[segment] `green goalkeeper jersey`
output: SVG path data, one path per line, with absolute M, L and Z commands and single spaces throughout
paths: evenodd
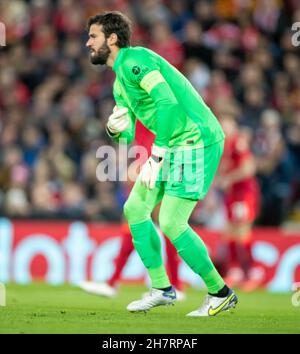
M 117 107 L 127 107 L 131 121 L 129 128 L 113 139 L 120 142 L 124 138 L 126 143 L 132 142 L 135 134 L 135 123 L 137 118 L 156 136 L 154 144 L 158 146 L 170 148 L 205 147 L 224 139 L 224 134 L 220 125 L 213 113 L 187 79 L 174 67 L 159 55 L 148 49 L 141 47 L 128 47 L 120 49 L 113 66 L 116 76 L 113 88 L 113 93 Z

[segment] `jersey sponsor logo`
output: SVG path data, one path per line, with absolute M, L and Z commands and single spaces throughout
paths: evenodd
M 133 74 L 138 75 L 139 74 L 141 70 L 140 67 L 136 66 L 135 65 L 132 69 Z
M 250 213 L 248 204 L 246 202 L 242 201 L 239 201 L 232 204 L 232 213 L 235 220 L 241 220 L 249 218 L 249 213 Z

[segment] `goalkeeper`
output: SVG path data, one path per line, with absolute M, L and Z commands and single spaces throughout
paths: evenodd
M 116 106 L 107 123 L 107 132 L 114 141 L 130 143 L 134 139 L 136 117 L 151 131 L 156 135 L 151 155 L 144 165 L 124 207 L 124 213 L 130 227 L 135 248 L 148 271 L 153 286 L 149 295 L 131 303 L 126 307 L 130 312 L 147 311 L 155 306 L 175 304 L 176 293 L 169 280 L 162 260 L 160 239 L 151 218 L 151 213 L 155 206 L 161 202 L 159 224 L 162 231 L 169 238 L 182 258 L 192 270 L 202 278 L 208 289 L 208 294 L 202 306 L 196 310 L 191 312 L 186 316 L 213 316 L 236 305 L 237 298 L 232 289 L 228 288 L 214 266 L 208 254 L 206 247 L 201 239 L 188 224 L 189 218 L 198 201 L 204 198 L 215 175 L 224 148 L 224 133 L 216 118 L 186 78 L 163 58 L 144 47 L 130 47 L 131 27 L 129 19 L 121 13 L 113 11 L 94 16 L 88 20 L 89 39 L 86 45 L 89 49 L 91 62 L 96 65 L 108 65 L 116 74 L 113 90 Z

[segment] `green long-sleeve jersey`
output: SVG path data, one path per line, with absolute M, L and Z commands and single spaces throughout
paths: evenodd
M 113 66 L 116 76 L 113 88 L 113 94 L 118 107 L 127 107 L 131 121 L 129 128 L 113 139 L 117 142 L 124 138 L 127 143 L 132 142 L 135 134 L 135 123 L 137 118 L 152 132 L 156 135 L 154 144 L 161 147 L 173 148 L 202 147 L 216 143 L 224 138 L 224 134 L 220 125 L 213 113 L 187 79 L 174 67 L 159 55 L 150 50 L 143 47 L 121 47 Z

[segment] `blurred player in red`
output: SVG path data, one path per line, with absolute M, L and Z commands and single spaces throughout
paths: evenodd
M 233 287 L 240 286 L 242 290 L 247 291 L 253 290 L 260 285 L 262 279 L 262 275 L 258 273 L 258 269 L 253 267 L 253 262 L 251 250 L 252 234 L 252 227 L 257 215 L 260 196 L 258 183 L 255 176 L 256 172 L 255 160 L 250 149 L 251 134 L 246 128 L 239 128 L 234 116 L 227 114 L 222 114 L 220 117 L 220 122 L 226 135 L 224 151 L 219 170 L 219 174 L 217 179 L 218 187 L 224 192 L 224 200 L 227 217 L 227 225 L 224 233 L 222 237 L 222 242 L 217 252 L 216 260 L 220 273 L 224 276 L 229 287 Z
M 114 261 L 115 265 L 115 269 L 111 277 L 104 283 L 86 281 L 79 285 L 80 287 L 87 292 L 106 297 L 115 297 L 117 294 L 117 286 L 120 280 L 122 272 L 130 256 L 134 250 L 134 246 L 132 240 L 132 236 L 128 224 L 123 221 L 121 229 L 122 236 L 120 249 L 119 253 Z M 178 272 L 179 268 L 179 258 L 175 248 L 166 236 L 165 239 L 167 260 L 167 270 L 171 283 L 176 289 L 177 301 L 185 300 L 185 295 L 182 290 L 182 286 L 180 281 Z M 154 135 L 137 120 L 136 127 L 136 137 L 135 144 L 143 146 L 147 149 L 148 155 L 154 140 Z M 128 180 L 124 187 L 128 189 L 128 194 L 129 194 L 134 182 Z M 158 213 L 159 209 L 155 207 L 153 214 L 153 220 L 158 220 Z M 142 165 L 146 161 L 140 161 Z

